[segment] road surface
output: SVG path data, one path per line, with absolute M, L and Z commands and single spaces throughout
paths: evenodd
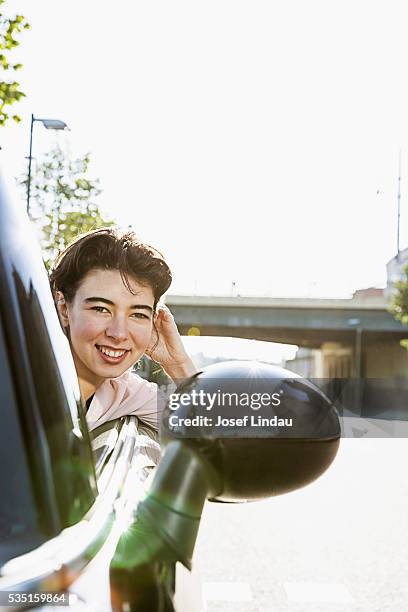
M 284 496 L 255 503 L 235 505 L 206 503 L 195 554 L 195 567 L 201 577 L 207 612 L 400 612 L 408 610 L 408 439 L 365 439 L 343 439 L 337 458 L 329 470 L 316 482 L 301 490 Z

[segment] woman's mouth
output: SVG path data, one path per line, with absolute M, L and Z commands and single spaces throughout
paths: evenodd
M 126 349 L 113 349 L 113 348 L 100 345 L 95 345 L 99 352 L 100 356 L 104 362 L 111 364 L 119 364 L 124 360 L 126 356 L 129 351 Z

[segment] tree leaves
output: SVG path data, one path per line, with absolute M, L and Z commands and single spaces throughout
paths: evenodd
M 395 285 L 396 292 L 394 294 L 391 301 L 391 305 L 390 309 L 395 318 L 399 320 L 404 324 L 408 324 L 408 264 L 404 269 L 405 279 L 396 282 Z
M 90 161 L 90 154 L 75 159 L 71 158 L 69 152 L 56 145 L 36 166 L 32 174 L 30 206 L 32 219 L 39 229 L 44 258 L 47 268 L 54 261 L 58 253 L 79 234 L 103 226 L 112 226 L 114 222 L 104 218 L 95 201 L 101 192 L 98 179 L 91 179 L 87 174 Z M 27 175 L 19 183 L 27 189 Z
M 0 60 L 1 68 L 6 72 L 19 70 L 23 67 L 21 63 L 10 63 L 8 55 L 12 50 L 20 44 L 17 36 L 24 30 L 26 30 L 30 27 L 23 15 L 16 15 L 13 17 L 7 17 L 0 11 Z M 5 125 L 9 119 L 9 115 L 5 109 L 6 106 L 16 103 L 25 95 L 20 89 L 20 84 L 11 78 L 0 81 L 0 125 Z M 18 122 L 22 119 L 15 114 L 11 116 L 14 121 Z M 4 0 L 0 0 L 0 6 L 4 4 Z

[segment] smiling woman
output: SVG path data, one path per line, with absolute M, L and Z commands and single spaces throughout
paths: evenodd
M 156 384 L 145 381 L 130 370 L 145 353 L 160 364 L 173 381 L 190 376 L 195 372 L 195 367 L 185 350 L 172 315 L 166 306 L 159 304 L 159 299 L 171 284 L 171 272 L 161 254 L 151 247 L 139 241 L 133 232 L 121 233 L 111 228 L 102 228 L 80 236 L 61 253 L 54 265 L 50 280 L 61 324 L 69 340 L 83 399 L 88 408 L 87 415 L 88 425 L 93 429 L 106 421 L 125 415 L 134 414 L 156 428 L 160 409 Z

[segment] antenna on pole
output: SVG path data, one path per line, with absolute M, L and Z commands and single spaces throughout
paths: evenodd
M 398 193 L 397 200 L 398 204 L 397 223 L 397 261 L 399 260 L 400 248 L 400 213 L 401 183 L 401 148 L 399 151 L 399 159 L 398 182 Z

